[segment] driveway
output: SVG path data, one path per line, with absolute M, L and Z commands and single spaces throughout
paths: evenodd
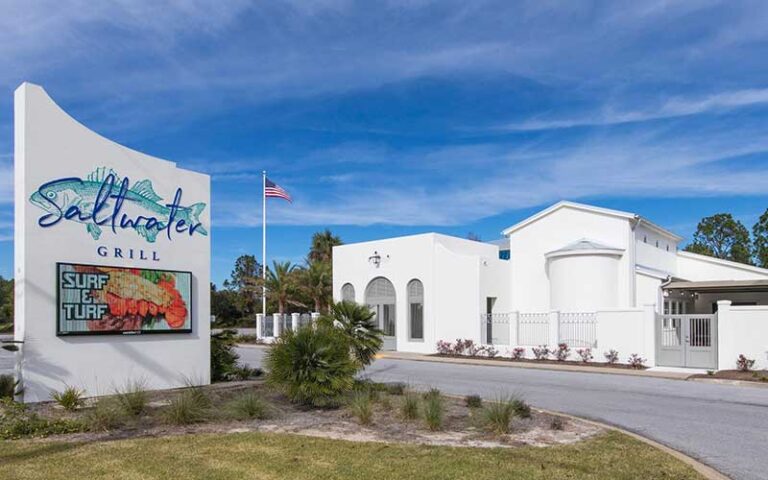
M 479 394 L 490 399 L 502 394 L 516 394 L 535 406 L 597 420 L 624 428 L 667 445 L 719 470 L 734 479 L 761 480 L 768 478 L 768 389 L 630 376 L 470 365 L 461 365 L 401 360 L 378 359 L 365 373 L 376 381 L 399 381 L 422 387 L 436 387 L 447 393 L 460 395 Z M 239 348 L 243 361 L 253 366 L 260 365 L 264 348 Z

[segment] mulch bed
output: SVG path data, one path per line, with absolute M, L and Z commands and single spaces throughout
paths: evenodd
M 768 383 L 768 370 L 751 371 L 729 370 L 722 370 L 715 372 L 711 375 L 707 374 L 696 374 L 691 376 L 690 378 L 699 378 L 722 379 L 753 382 L 762 383 Z
M 471 359 L 476 360 L 488 360 L 513 363 L 550 364 L 548 365 L 568 365 L 618 369 L 641 370 L 649 368 L 645 366 L 639 367 L 633 367 L 627 364 L 617 363 L 612 364 L 605 362 L 592 362 L 570 361 L 560 361 L 548 359 L 544 360 L 528 359 L 512 359 L 508 357 L 495 357 L 462 355 L 442 354 L 435 353 L 428 356 L 447 358 Z

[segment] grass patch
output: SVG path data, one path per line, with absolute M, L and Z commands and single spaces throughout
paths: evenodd
M 241 420 L 259 419 L 261 420 L 273 417 L 273 407 L 265 400 L 254 392 L 245 392 L 231 400 L 225 406 L 225 410 L 230 418 Z
M 514 478 L 530 480 L 574 479 L 605 480 L 628 480 L 642 478 L 666 478 L 680 480 L 700 480 L 704 478 L 687 465 L 648 445 L 617 432 L 612 432 L 574 445 L 543 448 L 525 447 L 510 449 L 481 449 L 350 442 L 299 436 L 258 433 L 172 436 L 161 438 L 147 438 L 95 443 L 65 443 L 42 441 L 23 441 L 5 442 L 0 449 L 0 463 L 3 467 L 3 478 L 15 480 L 69 480 L 76 471 L 78 477 L 93 480 L 151 478 L 161 479 L 224 480 L 247 478 L 290 478 L 294 480 L 327 479 L 349 480 L 362 478 L 391 479 L 415 478 L 429 480 L 443 480 L 447 478 L 470 478 L 474 480 L 496 480 L 500 478 Z

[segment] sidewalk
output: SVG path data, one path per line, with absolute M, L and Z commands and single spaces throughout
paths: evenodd
M 400 360 L 418 361 L 442 363 L 463 364 L 513 368 L 520 368 L 590 373 L 603 374 L 638 376 L 679 380 L 685 380 L 691 375 L 700 372 L 696 371 L 686 372 L 677 370 L 673 371 L 651 369 L 643 370 L 603 367 L 596 367 L 578 364 L 574 362 L 560 365 L 556 364 L 541 364 L 526 362 L 519 362 L 468 358 L 440 357 L 415 353 L 387 351 L 378 354 L 377 358 Z

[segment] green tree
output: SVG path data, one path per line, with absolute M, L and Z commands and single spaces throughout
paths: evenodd
M 768 268 L 768 209 L 767 209 L 760 217 L 753 227 L 753 248 L 754 258 L 757 265 L 763 268 Z
M 14 313 L 14 279 L 5 279 L 0 275 L 0 324 L 13 323 Z
M 334 246 L 342 245 L 343 243 L 339 236 L 334 235 L 328 228 L 323 231 L 314 233 L 312 238 L 310 250 L 308 257 L 310 262 L 321 261 L 331 263 L 332 261 L 332 250 Z
M 216 325 L 224 327 L 237 325 L 238 321 L 245 316 L 240 309 L 240 304 L 237 291 L 229 289 L 218 290 L 215 284 L 211 283 L 211 314 L 216 317 Z
M 296 266 L 289 261 L 283 262 L 274 261 L 272 269 L 267 268 L 267 278 L 266 285 L 268 298 L 271 298 L 277 302 L 278 311 L 279 315 L 285 313 L 288 303 L 293 303 L 291 297 L 296 291 L 297 287 L 296 276 L 294 273 Z
M 318 320 L 319 324 L 329 327 L 335 326 L 343 332 L 349 340 L 352 353 L 357 362 L 362 366 L 370 365 L 376 354 L 381 348 L 383 344 L 382 336 L 383 332 L 377 328 L 374 318 L 374 313 L 368 307 L 351 302 L 343 302 L 332 304 L 328 315 L 321 316 Z
M 329 303 L 332 296 L 332 276 L 331 267 L 328 262 L 320 261 L 310 261 L 306 269 L 301 270 L 299 278 L 300 284 L 300 288 L 303 292 L 313 303 L 315 312 L 323 312 Z
M 237 292 L 238 303 L 238 307 L 243 317 L 250 317 L 259 312 L 263 284 L 261 279 L 262 267 L 253 255 L 241 255 L 237 259 L 229 280 L 225 280 L 223 288 Z
M 699 223 L 692 243 L 685 247 L 686 251 L 692 252 L 747 264 L 751 264 L 751 243 L 748 229 L 730 214 L 726 213 L 722 213 L 703 218 Z

